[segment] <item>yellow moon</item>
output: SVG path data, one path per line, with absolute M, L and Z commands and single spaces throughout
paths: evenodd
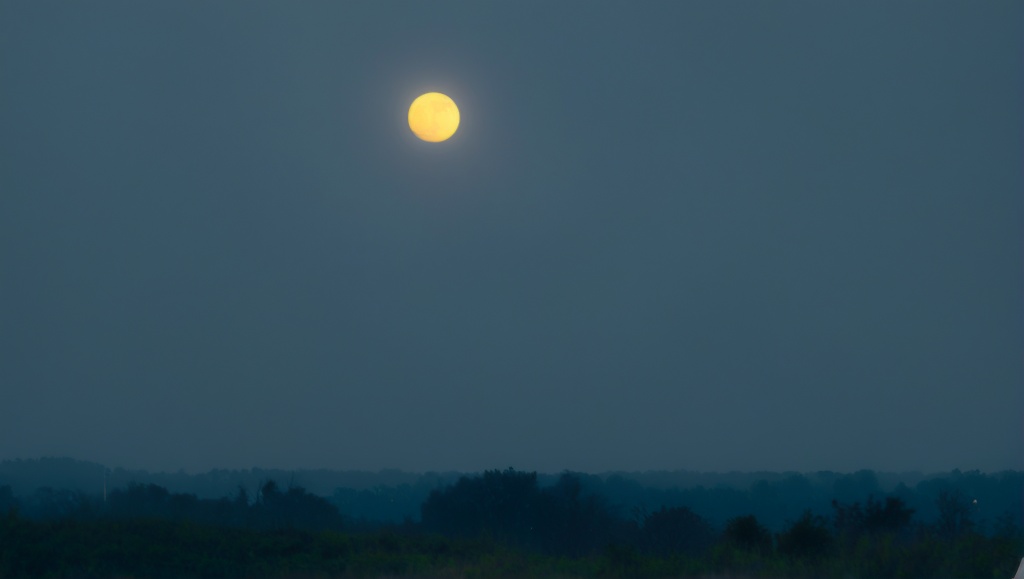
M 422 140 L 430 142 L 439 142 L 447 140 L 456 132 L 460 119 L 459 111 L 453 100 L 446 95 L 436 92 L 431 92 L 422 95 L 415 99 L 409 108 L 408 117 L 409 126 L 414 134 Z

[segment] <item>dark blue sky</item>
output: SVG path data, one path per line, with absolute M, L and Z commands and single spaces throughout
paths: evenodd
M 1024 468 L 1024 262 L 1021 236 L 1024 222 L 1024 6 L 1019 2 L 300 2 L 0 2 L 0 458 L 64 455 L 133 468 L 201 470 L 216 467 L 476 469 L 910 470 Z M 406 127 L 406 109 L 416 95 L 433 90 L 450 94 L 462 111 L 461 129 L 442 145 L 419 142 Z

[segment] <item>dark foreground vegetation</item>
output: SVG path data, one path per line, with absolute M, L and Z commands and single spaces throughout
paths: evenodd
M 551 485 L 539 485 L 537 474 L 505 470 L 464 478 L 431 492 L 421 507 L 421 520 L 376 526 L 345 518 L 334 504 L 295 485 L 283 488 L 273 481 L 263 482 L 252 495 L 242 488 L 232 497 L 206 500 L 151 484 L 133 484 L 112 491 L 104 498 L 71 491 L 37 490 L 31 501 L 21 501 L 0 485 L 0 577 L 509 577 L 991 577 L 1009 579 L 1024 553 L 1024 540 L 1016 513 L 1007 513 L 986 526 L 979 523 L 975 501 L 958 489 L 941 489 L 935 501 L 936 519 L 925 521 L 899 496 L 868 496 L 862 501 L 833 501 L 827 515 L 796 511 L 780 530 L 772 532 L 753 515 L 735 516 L 719 527 L 686 506 L 621 509 L 584 485 L 582 476 L 565 473 Z

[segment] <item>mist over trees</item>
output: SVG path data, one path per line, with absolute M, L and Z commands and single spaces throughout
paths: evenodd
M 1024 528 L 1024 473 L 1015 471 L 986 474 L 975 471 L 925 475 L 920 473 L 894 474 L 864 470 L 852 473 L 817 472 L 813 473 L 697 473 L 688 471 L 602 474 L 571 473 L 582 497 L 599 497 L 620 517 L 630 519 L 665 508 L 687 507 L 720 530 L 733 518 L 751 514 L 771 532 L 778 532 L 806 509 L 819 516 L 832 517 L 833 502 L 865 504 L 871 497 L 895 496 L 914 512 L 914 520 L 932 522 L 944 517 L 949 525 L 963 525 L 955 520 L 966 515 L 982 532 L 992 532 L 997 525 L 1009 522 Z M 234 496 L 241 487 L 252 498 L 268 480 L 326 498 L 350 521 L 365 527 L 421 521 L 422 506 L 434 492 L 458 483 L 463 473 L 409 473 L 393 470 L 376 473 L 357 471 L 248 469 L 244 470 L 215 470 L 200 474 L 174 473 L 151 473 L 107 468 L 99 464 L 60 458 L 0 461 L 0 486 L 9 486 L 11 496 L 20 498 L 24 512 L 47 512 L 56 517 L 74 507 L 79 496 L 102 495 L 104 489 L 126 488 L 129 484 L 154 484 L 174 493 L 191 494 L 202 500 Z M 556 486 L 565 474 L 534 473 L 537 489 Z M 939 501 L 944 492 L 949 500 Z
M 25 495 L 0 478 L 0 576 L 77 574 L 85 564 L 96 575 L 229 575 L 361 572 L 399 575 L 478 565 L 482 575 L 675 576 L 708 573 L 851 576 L 986 576 L 1013 570 L 1024 552 L 1020 504 L 1024 473 L 954 473 L 920 480 L 911 488 L 900 481 L 887 493 L 874 473 L 789 475 L 761 478 L 747 487 L 677 488 L 662 485 L 652 488 L 620 475 L 599 476 L 568 472 L 552 477 L 508 469 L 461 476 L 446 485 L 439 481 L 378 485 L 358 490 L 336 489 L 330 497 L 320 496 L 290 481 L 286 486 L 270 478 L 212 499 L 138 480 L 97 493 L 42 485 Z M 394 518 L 425 491 L 417 517 Z M 358 517 L 338 505 L 338 498 L 350 505 L 368 499 Z M 15 465 L 23 481 L 30 480 L 31 463 Z M 765 521 L 774 515 L 786 518 L 775 527 Z M 825 510 L 816 509 L 831 489 Z M 153 561 L 165 561 L 170 567 L 153 567 Z M 931 499 L 931 509 L 917 508 Z M 1005 507 L 998 516 L 984 516 Z M 921 509 L 935 516 L 921 518 Z M 227 535 L 214 529 L 235 529 Z M 43 471 L 57 473 L 49 463 Z

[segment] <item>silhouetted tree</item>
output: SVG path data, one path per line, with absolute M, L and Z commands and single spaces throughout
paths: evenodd
M 256 499 L 251 508 L 254 513 L 253 519 L 259 526 L 273 528 L 290 528 L 310 530 L 321 529 L 341 529 L 343 521 L 335 506 L 324 498 L 308 493 L 302 487 L 294 486 L 283 492 L 274 480 L 268 480 L 260 486 Z M 242 500 L 236 497 L 236 501 Z
M 508 469 L 504 471 L 487 471 L 478 477 L 462 477 L 454 485 L 433 491 L 422 506 L 422 522 L 426 529 L 457 537 L 488 537 L 513 545 L 555 554 L 578 556 L 596 551 L 611 542 L 621 541 L 625 537 L 631 537 L 631 525 L 615 516 L 602 497 L 584 490 L 580 475 L 564 473 L 553 486 L 542 489 L 538 486 L 536 473 L 525 473 Z
M 870 496 L 863 510 L 858 502 L 851 505 L 844 505 L 833 499 L 832 503 L 834 510 L 834 526 L 838 535 L 854 540 L 865 534 L 874 535 L 885 533 L 899 533 L 908 527 L 914 510 L 906 507 L 902 499 L 895 497 L 887 497 L 883 504 Z
M 238 489 L 233 502 L 236 506 L 241 507 L 248 507 L 250 503 L 249 494 L 245 487 L 239 484 Z
M 754 515 L 733 518 L 727 523 L 723 535 L 723 540 L 734 547 L 742 550 L 766 554 L 770 553 L 772 549 L 772 537 L 770 532 L 758 522 Z
M 542 550 L 552 553 L 573 556 L 579 556 L 595 552 L 611 543 L 630 542 L 635 534 L 635 525 L 615 516 L 602 496 L 584 491 L 580 475 L 565 472 L 553 486 L 541 490 L 538 504 L 534 509 L 536 516 L 534 531 L 541 540 Z
M 883 533 L 899 533 L 908 527 L 915 509 L 907 508 L 903 500 L 897 497 L 886 497 L 884 504 L 869 497 L 864 514 L 864 527 L 867 532 L 872 534 Z
M 535 472 L 523 473 L 510 468 L 504 471 L 493 470 L 484 472 L 481 477 L 462 477 L 453 485 L 433 491 L 421 507 L 423 525 L 428 529 L 450 535 L 468 537 L 486 536 L 519 544 L 532 544 L 537 518 L 539 491 Z
M 972 519 L 972 504 L 959 489 L 952 491 L 946 490 L 941 490 L 936 502 L 939 512 L 939 519 L 937 523 L 939 535 L 949 540 L 953 540 L 974 529 L 974 523 Z
M 778 551 L 784 555 L 809 559 L 820 558 L 829 552 L 832 542 L 832 536 L 827 527 L 824 517 L 814 515 L 809 511 L 805 511 L 802 517 L 793 524 L 789 529 L 778 535 L 777 539 Z
M 864 512 L 859 502 L 856 502 L 851 505 L 844 505 L 837 500 L 833 500 L 832 505 L 834 510 L 833 521 L 833 525 L 839 538 L 848 543 L 852 544 L 856 542 L 864 532 Z

